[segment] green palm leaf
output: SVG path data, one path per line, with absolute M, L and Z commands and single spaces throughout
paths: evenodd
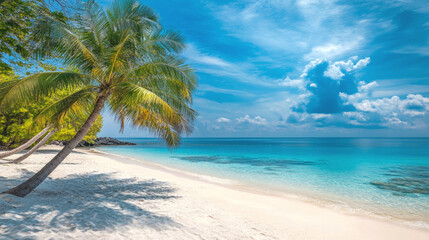
M 123 127 L 126 121 L 137 127 L 147 129 L 165 140 L 168 146 L 173 147 L 179 145 L 180 135 L 192 131 L 192 123 L 197 113 L 191 108 L 192 94 L 198 84 L 193 70 L 178 55 L 184 47 L 183 39 L 179 34 L 163 30 L 158 21 L 158 16 L 149 8 L 142 5 L 136 0 L 118 0 L 105 12 L 90 0 L 85 11 L 66 22 L 57 21 L 47 18 L 36 25 L 34 40 L 38 42 L 35 54 L 39 58 L 55 57 L 69 68 L 79 70 L 75 72 L 63 72 L 41 73 L 0 84 L 0 107 L 9 107 L 14 103 L 18 103 L 44 96 L 50 96 L 60 89 L 72 89 L 73 93 L 57 101 L 44 110 L 39 118 L 58 123 L 65 117 L 72 117 L 78 114 L 88 114 L 87 119 L 76 134 L 58 154 L 44 167 L 26 182 L 5 192 L 20 196 L 25 196 L 41 183 L 71 152 L 86 135 L 107 103 Z
M 66 23 L 47 17 L 34 25 L 34 40 L 38 43 L 35 53 L 39 58 L 55 57 L 69 68 L 77 71 L 54 72 L 40 73 L 0 84 L 0 108 L 50 95 L 62 89 L 72 90 L 70 95 L 58 100 L 43 111 L 38 118 L 53 122 L 58 122 L 67 117 L 74 117 L 78 114 L 90 114 L 99 99 L 107 100 L 109 107 L 123 124 L 125 120 L 138 127 L 146 127 L 173 146 L 177 144 L 182 133 L 189 133 L 192 129 L 192 123 L 197 113 L 191 108 L 193 92 L 197 85 L 196 77 L 192 69 L 178 55 L 185 47 L 182 36 L 176 32 L 163 30 L 159 22 L 159 18 L 154 11 L 135 0 L 116 1 L 109 9 L 105 10 L 93 2 L 89 2 L 84 10 Z
M 10 81 L 3 83 L 0 87 L 0 109 L 16 103 L 20 103 L 27 102 L 42 96 L 48 96 L 61 89 L 73 88 L 86 85 L 91 81 L 78 73 L 72 72 L 46 72 L 44 73 L 39 73 L 20 79 Z
M 60 127 L 61 123 L 67 118 L 72 119 L 78 119 L 83 116 L 88 116 L 92 110 L 97 94 L 96 92 L 97 88 L 93 86 L 90 86 L 76 91 L 64 97 L 57 100 L 47 107 L 41 112 L 36 116 L 36 120 L 40 122 L 47 121 L 53 125 Z

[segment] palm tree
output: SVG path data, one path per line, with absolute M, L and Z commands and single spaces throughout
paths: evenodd
M 51 161 L 32 177 L 20 185 L 4 192 L 18 196 L 24 197 L 38 186 L 72 151 L 88 132 L 105 105 L 112 111 L 121 123 L 121 130 L 127 120 L 137 127 L 146 128 L 165 140 L 168 146 L 173 147 L 178 146 L 181 133 L 189 133 L 196 113 L 190 106 L 192 102 L 192 93 L 198 83 L 193 71 L 178 55 L 185 47 L 180 35 L 173 32 L 162 30 L 156 14 L 150 9 L 133 0 L 121 1 L 117 0 L 106 12 L 95 4 L 88 4 L 86 11 L 71 22 L 59 22 L 49 18 L 37 25 L 34 37 L 41 43 L 38 53 L 41 58 L 49 54 L 60 59 L 74 70 L 40 73 L 10 82 L 2 91 L 7 92 L 0 101 L 6 105 L 25 101 L 42 96 L 50 95 L 59 89 L 78 88 L 75 92 L 51 105 L 47 111 L 52 111 L 51 117 L 58 120 L 84 106 L 89 109 L 88 118 L 77 133 Z
M 51 107 L 53 106 L 49 104 L 49 106 L 36 115 L 34 125 L 44 126 L 46 125 L 48 126 L 32 138 L 20 146 L 14 149 L 4 153 L 0 154 L 3 157 L 7 157 L 20 152 L 34 143 L 39 139 L 41 139 L 38 143 L 34 145 L 31 149 L 21 156 L 14 160 L 5 160 L 15 164 L 20 163 L 31 155 L 35 152 L 41 147 L 59 130 L 63 127 L 67 126 L 71 122 L 79 122 L 80 119 L 84 119 L 86 116 L 81 113 L 85 113 L 89 109 L 75 109 L 75 111 L 63 111 L 63 113 L 69 113 L 64 115 L 63 119 L 56 119 L 48 116 L 47 112 L 48 113 L 52 114 L 52 110 L 56 109 Z M 65 120 L 64 122 L 54 123 L 46 123 L 50 120 Z M 85 106 L 79 106 L 75 104 L 68 107 L 75 107 L 73 108 L 82 107 L 87 107 Z M 48 132 L 43 138 L 41 137 L 47 132 Z M 75 115 L 80 112 L 79 116 Z
M 50 123 L 47 125 L 53 126 L 47 134 L 36 144 L 28 151 L 24 154 L 14 160 L 10 160 L 10 162 L 16 164 L 20 163 L 31 155 L 35 152 L 41 147 L 57 132 L 63 127 L 67 126 L 71 122 L 79 122 L 80 119 L 84 119 L 86 116 L 81 113 L 85 113 L 89 109 L 75 109 L 75 111 L 65 111 L 69 114 L 64 115 L 64 119 L 55 119 L 53 120 L 61 121 L 65 120 L 64 122 L 54 123 Z M 46 120 L 52 120 L 52 117 L 50 118 L 47 113 L 51 112 L 51 111 L 56 109 L 51 107 L 53 106 L 49 106 L 44 109 L 36 116 L 35 121 L 36 124 L 45 125 Z M 73 108 L 82 107 L 87 107 L 85 106 L 78 106 L 75 104 L 73 104 L 68 107 L 75 107 Z M 80 116 L 77 116 L 76 113 L 80 113 Z
M 0 155 L 0 159 L 3 158 L 5 158 L 12 155 L 20 152 L 29 147 L 39 139 L 46 133 L 49 131 L 49 127 L 44 128 L 44 129 L 34 136 L 29 140 L 23 144 L 11 150 L 5 152 L 1 152 Z
M 16 159 L 12 161 L 12 163 L 17 164 L 21 162 L 27 158 L 32 154 L 35 152 L 42 146 L 54 135 L 57 130 L 58 129 L 53 129 L 48 133 L 34 146 L 27 152 L 21 156 Z
M 58 99 L 51 105 L 49 105 L 35 116 L 34 121 L 35 119 L 34 125 L 42 125 L 40 126 L 48 125 L 50 128 L 47 127 L 44 132 L 49 131 L 43 138 L 28 151 L 24 154 L 14 160 L 10 160 L 10 162 L 16 164 L 20 163 L 31 155 L 35 152 L 47 142 L 57 131 L 61 130 L 62 127 L 66 127 L 70 125 L 70 123 L 78 123 L 81 119 L 85 119 L 86 117 L 85 113 L 91 110 L 86 105 L 72 104 L 68 105 L 68 109 L 64 110 L 55 108 L 54 105 L 59 103 Z M 64 116 L 62 118 L 58 118 L 58 114 L 62 114 Z M 61 111 L 58 113 L 53 111 L 57 110 Z M 49 121 L 59 121 L 57 122 L 47 122 Z M 56 117 L 51 116 L 53 113 Z M 72 94 L 71 92 L 67 92 L 68 94 Z M 72 107 L 74 111 L 70 111 Z M 78 124 L 75 128 L 80 126 Z M 78 89 L 74 91 L 80 91 Z M 65 95 L 63 93 L 59 95 Z

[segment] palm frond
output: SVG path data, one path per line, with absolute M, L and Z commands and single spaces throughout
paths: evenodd
M 135 0 L 124 0 L 120 1 L 115 1 L 110 9 L 107 10 L 107 14 L 109 18 L 110 22 L 114 23 L 114 25 L 119 26 L 122 24 L 126 24 L 133 23 L 132 25 L 138 28 L 142 26 L 153 27 L 160 27 L 158 15 L 150 8 L 146 6 L 140 4 L 140 2 Z
M 191 96 L 190 94 L 197 87 L 197 82 L 195 74 L 193 70 L 190 66 L 185 64 L 183 60 L 175 56 L 169 55 L 171 56 L 152 58 L 144 64 L 137 68 L 134 73 L 137 77 L 134 81 L 149 81 L 152 79 L 164 79 L 165 84 L 173 84 L 185 86 L 187 91 L 189 92 L 189 97 Z
M 166 119 L 164 115 L 152 112 L 148 109 L 141 106 L 139 107 L 134 106 L 133 108 L 128 108 L 124 107 L 119 110 L 115 112 L 117 121 L 118 119 L 121 123 L 121 132 L 123 129 L 126 121 L 131 123 L 135 127 L 141 128 L 147 130 L 152 133 L 158 136 L 165 141 L 170 148 L 173 148 L 179 145 L 180 141 L 180 136 L 184 129 L 177 121 L 171 122 L 170 119 Z
M 124 47 L 129 39 L 130 39 L 130 35 L 126 34 L 123 37 L 123 38 L 119 44 L 114 48 L 109 57 L 110 57 L 110 61 L 109 65 L 110 67 L 108 76 L 106 82 L 111 84 L 113 75 L 116 69 L 121 69 L 121 71 L 124 71 L 125 64 L 127 59 L 129 59 L 131 53 L 132 55 L 132 51 L 128 51 L 130 50 L 125 48 Z
M 36 121 L 41 122 L 47 121 L 52 124 L 59 126 L 65 118 L 76 119 L 84 117 L 89 115 L 92 110 L 95 100 L 97 96 L 97 88 L 93 86 L 89 86 L 84 88 L 83 88 L 55 101 L 55 102 L 48 106 L 44 109 L 35 117 Z
M 81 86 L 87 85 L 90 81 L 89 79 L 82 76 L 81 74 L 73 72 L 45 72 L 43 73 L 39 73 L 19 79 L 3 83 L 0 89 L 0 108 L 11 105 L 15 103 L 23 103 L 45 96 L 49 96 L 56 91 L 62 89 L 70 89 Z
M 42 58 L 51 55 L 61 59 L 64 64 L 76 67 L 82 71 L 87 73 L 91 71 L 95 68 L 99 68 L 97 56 L 93 52 L 94 46 L 91 46 L 85 37 L 81 32 L 86 32 L 86 29 L 78 29 L 73 26 L 76 24 L 70 24 L 58 21 L 51 18 L 47 17 L 37 23 L 34 28 L 34 40 L 40 43 L 35 52 L 38 57 Z
M 177 116 L 175 109 L 170 106 L 170 105 L 157 95 L 150 91 L 140 86 L 134 84 L 128 83 L 121 83 L 116 85 L 112 93 L 111 99 L 112 100 L 108 102 L 114 111 L 118 109 L 125 108 L 131 109 L 134 106 L 143 106 L 153 112 L 161 113 L 165 115 L 170 118 L 173 118 Z
M 169 146 L 177 146 L 182 133 L 191 133 L 193 122 L 197 114 L 191 107 L 193 93 L 197 86 L 197 79 L 192 68 L 188 65 L 178 55 L 185 47 L 182 36 L 176 32 L 163 30 L 156 13 L 151 9 L 140 4 L 139 0 L 116 0 L 111 8 L 105 11 L 90 0 L 85 10 L 66 22 L 62 22 L 47 18 L 35 24 L 34 38 L 39 44 L 36 53 L 38 57 L 57 57 L 69 68 L 78 69 L 78 71 L 54 72 L 42 73 L 0 84 L 0 108 L 45 96 L 50 96 L 58 90 L 67 89 L 72 93 L 56 101 L 44 110 L 38 117 L 39 121 L 60 122 L 66 118 L 90 113 L 97 95 L 108 96 L 108 105 L 115 114 L 123 127 L 126 120 L 135 126 L 145 128 L 166 140 Z
M 102 55 L 104 52 L 106 33 L 109 23 L 106 15 L 103 9 L 97 4 L 93 2 L 88 2 L 86 9 L 85 8 L 86 14 L 82 18 L 80 22 L 81 28 L 86 29 L 82 33 L 83 40 L 93 46 L 93 52 L 97 55 Z
M 184 50 L 185 47 L 184 40 L 181 34 L 177 33 L 178 32 L 156 29 L 151 31 L 147 34 L 141 36 L 141 44 L 145 46 L 148 52 L 163 53 L 169 53 L 173 52 L 175 53 L 179 53 Z
M 186 102 L 172 96 L 164 95 L 165 99 L 154 93 L 140 86 L 128 83 L 121 83 L 116 86 L 109 101 L 109 105 L 112 111 L 116 114 L 123 128 L 125 120 L 131 122 L 134 126 L 141 127 L 146 127 L 151 131 L 165 138 L 166 142 L 172 146 L 178 143 L 178 139 L 182 133 L 190 133 L 192 130 L 192 122 L 196 116 L 196 112 L 188 106 Z

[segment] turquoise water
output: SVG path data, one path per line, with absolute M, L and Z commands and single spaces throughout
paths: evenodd
M 191 138 L 184 139 L 180 147 L 171 152 L 157 139 L 135 139 L 121 139 L 138 144 L 134 146 L 121 146 L 101 147 L 103 151 L 139 158 L 172 167 L 213 176 L 235 180 L 244 185 L 306 196 L 316 200 L 349 209 L 361 211 L 396 219 L 405 220 L 409 223 L 427 227 L 429 222 L 429 138 L 239 138 L 235 139 Z

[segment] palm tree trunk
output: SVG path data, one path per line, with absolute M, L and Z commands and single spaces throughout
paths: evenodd
M 41 140 L 30 150 L 26 153 L 18 158 L 12 161 L 12 163 L 16 164 L 21 162 L 36 151 L 48 141 L 57 130 L 58 129 L 53 129 L 55 130 L 52 130 Z
M 9 151 L 0 153 L 0 158 L 4 158 L 12 155 L 16 153 L 18 153 L 32 145 L 34 143 L 47 132 L 48 132 L 49 128 L 50 127 L 47 127 L 44 129 L 28 141 L 20 146 L 16 148 Z
M 76 134 L 71 141 L 69 141 L 59 153 L 37 173 L 29 179 L 23 183 L 15 187 L 4 192 L 5 193 L 14 195 L 20 197 L 24 197 L 31 192 L 45 180 L 57 167 L 72 151 L 82 140 L 86 135 L 89 131 L 92 126 L 95 122 L 103 107 L 108 96 L 108 94 L 100 94 L 96 101 L 93 111 L 77 133 Z

